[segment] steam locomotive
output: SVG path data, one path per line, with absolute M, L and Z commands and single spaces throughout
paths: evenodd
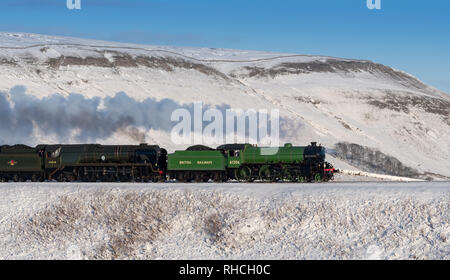
M 100 145 L 96 144 L 80 145 L 40 145 L 33 147 L 23 145 L 5 146 L 0 146 L 0 182 L 47 181 L 71 182 L 75 181 L 88 182 L 161 182 L 175 180 L 179 182 L 206 182 L 210 180 L 217 182 L 225 182 L 231 180 L 236 180 L 244 182 L 262 181 L 267 182 L 319 182 L 333 180 L 334 170 L 333 166 L 325 160 L 325 148 L 313 142 L 307 146 L 294 146 L 287 144 L 281 147 L 259 147 L 249 144 L 232 144 L 222 145 L 214 149 L 209 147 L 199 145 L 191 147 L 185 150 L 168 154 L 165 148 L 155 145 Z

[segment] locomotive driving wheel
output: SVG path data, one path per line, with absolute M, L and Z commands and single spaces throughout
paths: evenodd
M 251 177 L 251 169 L 247 166 L 242 166 L 242 167 L 235 171 L 235 176 L 237 180 L 242 181 L 249 181 Z
M 265 165 L 261 167 L 259 171 L 259 176 L 261 180 L 272 181 L 272 171 L 270 167 L 271 166 Z
M 286 168 L 283 168 L 282 173 L 282 179 L 283 181 L 287 181 L 291 182 L 294 181 L 294 176 L 292 176 L 291 172 L 288 168 L 284 167 Z

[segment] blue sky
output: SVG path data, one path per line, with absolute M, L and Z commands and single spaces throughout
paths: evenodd
M 81 0 L 82 10 L 67 10 L 65 0 L 0 0 L 0 31 L 23 32 L 70 36 L 117 41 L 150 44 L 246 49 L 326 55 L 339 57 L 367 59 L 409 72 L 435 87 L 450 93 L 450 1 L 440 0 L 430 1 L 420 0 L 381 0 L 382 10 L 369 10 L 366 5 L 366 0 L 239 0 L 198 0 Z

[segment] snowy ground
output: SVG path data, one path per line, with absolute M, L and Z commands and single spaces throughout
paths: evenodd
M 0 184 L 0 259 L 108 259 L 112 258 L 151 259 L 364 259 L 450 259 L 450 182 L 420 182 L 400 183 L 378 182 L 336 182 L 325 184 L 243 184 L 238 183 L 218 184 L 209 183 L 201 184 L 104 184 L 18 183 Z

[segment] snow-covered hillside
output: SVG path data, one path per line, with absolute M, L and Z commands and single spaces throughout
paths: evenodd
M 450 177 L 450 101 L 448 95 L 426 85 L 407 73 L 368 61 L 335 58 L 331 57 L 235 50 L 165 47 L 125 44 L 30 34 L 0 33 L 0 118 L 0 143 L 12 144 L 18 142 L 29 144 L 56 142 L 138 143 L 144 140 L 150 143 L 163 144 L 171 150 L 179 147 L 170 142 L 170 112 L 176 107 L 189 106 L 195 101 L 203 101 L 207 106 L 225 108 L 280 109 L 282 120 L 281 135 L 283 141 L 301 145 L 316 140 L 331 149 L 330 160 L 338 165 L 349 164 L 367 171 L 403 176 L 442 178 Z
M 450 189 L 447 182 L 381 183 L 360 183 L 301 184 L 144 184 L 66 184 L 56 183 L 38 184 L 32 183 L 2 184 L 0 191 L 0 259 L 230 259 L 449 259 L 450 255 Z

